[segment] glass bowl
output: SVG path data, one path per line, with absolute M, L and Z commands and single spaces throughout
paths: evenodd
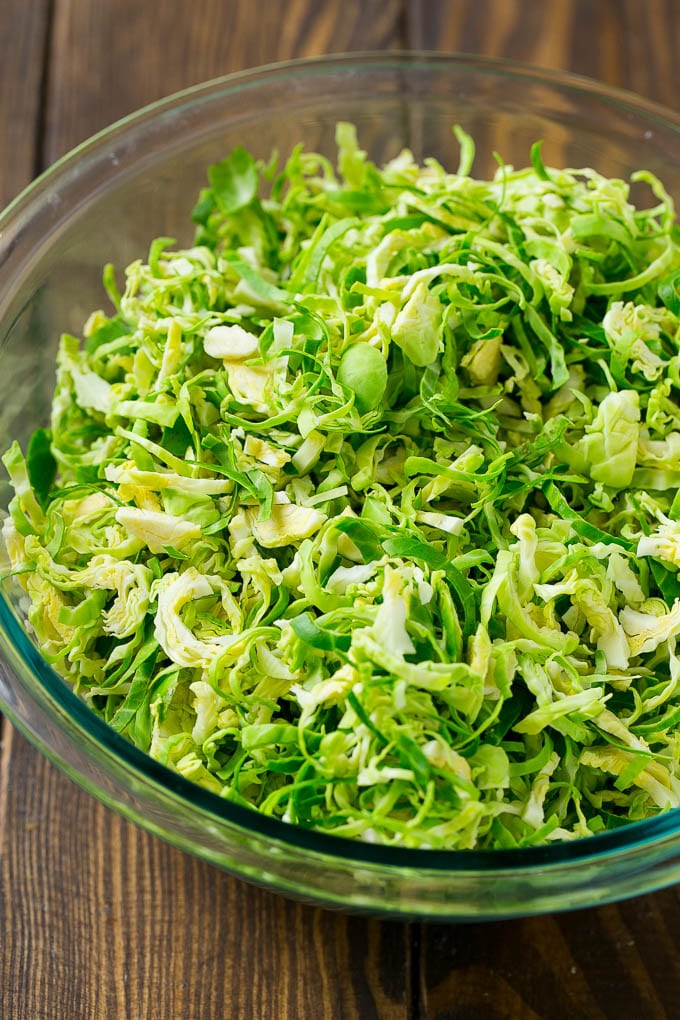
M 53 386 L 56 345 L 60 331 L 79 332 L 89 312 L 102 304 L 101 271 L 106 261 L 122 267 L 147 250 L 150 239 L 167 234 L 182 244 L 191 242 L 190 212 L 208 167 L 240 143 L 264 159 L 275 148 L 286 155 L 297 141 L 333 156 L 336 121 L 355 121 L 362 146 L 379 162 L 408 145 L 418 159 L 431 154 L 450 166 L 457 166 L 457 145 L 450 128 L 459 123 L 478 143 L 477 175 L 494 172 L 493 150 L 515 165 L 527 164 L 531 143 L 542 138 L 546 164 L 594 167 L 606 175 L 625 177 L 642 166 L 663 178 L 670 192 L 680 198 L 680 118 L 641 99 L 585 80 L 496 61 L 426 54 L 371 54 L 290 63 L 231 75 L 164 100 L 107 129 L 66 156 L 21 194 L 0 217 L 0 445 L 4 451 L 14 437 L 25 443 L 34 428 L 47 422 Z M 300 829 L 222 800 L 148 758 L 96 717 L 45 662 L 22 624 L 22 603 L 9 586 L 0 599 L 0 703 L 13 723 L 70 777 L 109 806 L 174 845 L 260 885 L 319 904 L 380 915 L 452 920 L 508 917 L 597 904 L 659 888 L 680 879 L 680 810 L 575 842 L 518 850 L 445 852 L 374 846 Z M 7 507 L 10 486 L 0 482 L 0 506 Z

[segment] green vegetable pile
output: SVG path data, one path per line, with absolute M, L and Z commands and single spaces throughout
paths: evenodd
M 3 529 L 13 571 L 30 599 L 29 621 L 45 657 L 110 725 L 161 762 L 227 799 L 296 824 L 369 841 L 423 848 L 504 848 L 571 839 L 657 814 L 680 803 L 680 239 L 671 199 L 655 176 L 641 171 L 632 180 L 652 195 L 645 209 L 632 205 L 628 183 L 587 170 L 546 169 L 538 144 L 525 170 L 500 164 L 492 181 L 472 179 L 473 143 L 460 130 L 461 164 L 456 174 L 404 151 L 381 169 L 366 159 L 350 125 L 340 124 L 338 170 L 325 157 L 296 148 L 284 166 L 258 163 L 240 147 L 212 169 L 195 211 L 196 244 L 180 251 L 168 237 L 153 241 L 147 260 L 129 265 L 122 295 L 108 266 L 103 279 L 116 313 L 93 312 L 80 338 L 62 336 L 51 427 L 36 431 L 24 456 L 16 442 L 3 458 L 16 492 Z

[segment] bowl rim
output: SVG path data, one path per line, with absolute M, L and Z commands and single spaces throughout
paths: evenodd
M 167 767 L 133 745 L 97 716 L 40 654 L 16 616 L 0 584 L 0 627 L 49 700 L 78 727 L 89 743 L 138 774 L 147 784 L 178 796 L 186 807 L 278 844 L 361 865 L 381 865 L 427 873 L 504 872 L 517 869 L 524 874 L 581 863 L 605 855 L 622 855 L 680 833 L 680 808 L 674 808 L 647 820 L 623 823 L 620 827 L 573 840 L 509 849 L 479 850 L 439 850 L 370 843 L 288 823 L 221 797 Z M 322 75 L 334 70 L 429 67 L 533 81 L 576 95 L 590 94 L 680 133 L 680 113 L 627 90 L 605 84 L 582 75 L 494 57 L 423 50 L 370 50 L 280 61 L 229 73 L 169 94 L 130 113 L 93 134 L 63 154 L 14 197 L 0 213 L 0 236 L 30 213 L 44 193 L 84 159 L 95 158 L 113 142 L 151 120 L 203 102 L 226 91 L 231 93 L 297 74 Z M 30 729 L 17 719 L 14 723 L 31 739 Z M 8 717 L 15 720 L 10 706 L 5 705 Z
M 584 75 L 516 60 L 451 51 L 409 50 L 388 49 L 384 50 L 361 50 L 277 61 L 224 74 L 170 93 L 138 108 L 106 125 L 69 149 L 38 174 L 0 210 L 0 234 L 7 219 L 20 213 L 21 209 L 38 191 L 72 164 L 131 128 L 184 105 L 189 105 L 225 88 L 237 90 L 296 73 L 322 74 L 335 68 L 339 70 L 357 65 L 379 67 L 399 66 L 416 67 L 420 64 L 447 66 L 545 84 L 576 93 L 589 93 L 620 107 L 628 107 L 680 132 L 680 112 L 621 87 L 609 85 Z

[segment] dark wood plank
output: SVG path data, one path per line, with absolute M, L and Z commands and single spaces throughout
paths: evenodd
M 409 42 L 412 47 L 509 58 L 589 76 L 615 86 L 627 88 L 655 101 L 676 108 L 680 102 L 680 75 L 676 56 L 680 47 L 680 8 L 675 0 L 554 0 L 540 4 L 532 0 L 476 0 L 472 4 L 455 3 L 450 0 L 417 0 L 407 5 Z
M 40 160 L 41 102 L 44 84 L 43 71 L 46 46 L 48 36 L 50 8 L 49 0 L 37 0 L 28 4 L 21 0 L 4 0 L 0 8 L 0 141 L 2 156 L 0 160 L 0 209 L 4 208 L 34 176 Z M 0 742 L 6 730 L 7 723 L 0 714 Z M 2 831 L 3 819 L 0 813 L 0 831 Z
M 421 942 L 421 968 L 423 987 L 423 1015 L 430 1020 L 469 1020 L 483 1015 L 486 1020 L 525 1020 L 529 1018 L 583 1020 L 614 1017 L 669 1018 L 677 1015 L 677 990 L 680 985 L 680 960 L 677 949 L 680 942 L 680 891 L 673 889 L 604 908 L 496 924 L 461 926 L 430 926 Z
M 34 174 L 37 155 L 44 59 L 50 0 L 33 0 L 29 4 L 22 0 L 3 0 L 0 10 L 0 139 L 2 143 L 2 158 L 0 162 L 0 207 L 4 207 L 30 180 Z
M 352 918 L 302 906 L 248 886 L 165 845 L 122 820 L 78 790 L 34 752 L 16 732 L 8 730 L 0 773 L 1 867 L 0 931 L 7 932 L 0 955 L 0 1016 L 9 1020 L 153 1018 L 336 1018 L 403 1018 L 408 1015 L 410 966 L 408 926 Z M 267 6 L 210 0 L 149 5 L 130 0 L 84 3 L 79 0 L 55 0 L 43 147 L 44 162 L 48 164 L 87 135 L 157 97 L 218 74 L 268 61 L 337 50 L 402 45 L 402 3 L 320 2 L 298 0 Z
M 152 1020 L 238 1017 L 265 1020 L 334 1020 L 339 1017 L 349 1020 L 402 1020 L 409 1014 L 409 926 L 349 917 L 298 904 L 242 883 L 138 830 L 78 790 L 13 732 L 5 743 L 0 780 L 0 812 L 7 820 L 0 843 L 1 888 L 5 896 L 2 947 L 0 954 L 0 1015 L 5 1020 L 126 1020 L 132 1016 Z
M 45 151 L 49 163 L 90 134 L 139 107 L 182 88 L 236 70 L 290 58 L 361 49 L 398 48 L 403 44 L 402 0 L 292 0 L 264 5 L 224 0 L 194 0 L 190 3 L 167 2 L 150 5 L 130 1 L 83 4 L 80 0 L 59 0 L 56 8 L 50 78 L 51 82 Z

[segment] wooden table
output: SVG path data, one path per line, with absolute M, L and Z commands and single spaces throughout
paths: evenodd
M 167 846 L 124 821 L 74 787 L 4 723 L 0 777 L 0 1016 L 6 1020 L 158 1020 L 395 1018 L 655 1018 L 680 1016 L 680 901 L 677 888 L 605 908 L 527 920 L 468 926 L 393 923 L 351 918 L 303 906 L 253 888 Z M 292 0 L 268 2 L 221 0 L 0 0 L 0 199 L 4 204 L 34 175 L 83 138 L 143 104 L 188 85 L 236 69 L 290 57 L 344 50 L 416 47 L 502 55 L 586 74 L 677 108 L 680 103 L 680 0 Z

